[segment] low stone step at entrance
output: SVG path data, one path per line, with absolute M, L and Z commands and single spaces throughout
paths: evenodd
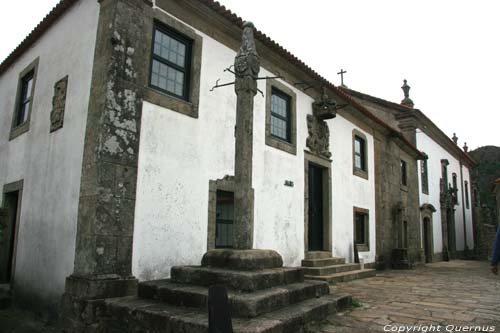
M 161 332 L 177 332 L 206 333 L 208 329 L 208 315 L 206 309 L 190 308 L 172 305 L 149 299 L 143 299 L 133 296 L 128 297 L 106 299 L 106 316 L 102 320 L 103 325 L 106 332 L 136 332 L 147 331 L 152 333 Z M 233 329 L 235 333 L 261 333 L 284 332 L 302 332 L 307 324 L 317 320 L 323 319 L 329 314 L 343 310 L 352 303 L 349 295 L 329 295 L 318 298 L 309 299 L 252 319 L 240 318 L 233 318 Z
M 332 253 L 327 251 L 310 251 L 305 254 L 305 259 L 331 259 L 332 257 Z
M 329 275 L 344 272 L 358 270 L 360 269 L 360 264 L 355 264 L 350 263 L 346 264 L 341 264 L 329 266 L 319 267 L 304 267 L 304 275 L 306 276 L 313 275 L 317 276 L 322 275 Z
M 346 282 L 354 280 L 363 278 L 372 277 L 376 275 L 376 269 L 364 269 L 362 270 L 356 270 L 344 272 L 328 275 L 317 276 L 313 275 L 305 275 L 305 279 L 319 280 L 329 282 L 329 283 Z
M 311 280 L 298 283 L 265 289 L 250 293 L 245 293 L 234 291 L 228 291 L 228 297 L 232 315 L 238 317 L 245 317 L 252 318 L 304 300 L 320 297 L 329 294 L 329 285 L 322 281 L 313 281 Z M 169 280 L 157 280 L 140 283 L 138 290 L 139 298 L 159 300 L 172 305 L 201 308 L 205 309 L 208 301 L 208 287 L 181 284 L 175 283 Z
M 335 265 L 345 264 L 345 258 L 337 257 L 330 257 L 332 258 L 314 259 L 303 259 L 301 265 L 304 267 L 321 267 Z

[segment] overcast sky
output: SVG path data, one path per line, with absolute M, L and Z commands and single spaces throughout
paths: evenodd
M 346 70 L 345 83 L 350 88 L 398 103 L 404 97 L 400 88 L 405 77 L 411 87 L 410 95 L 416 106 L 436 123 L 449 137 L 456 131 L 461 147 L 466 140 L 471 150 L 486 145 L 500 145 L 500 111 L 498 105 L 500 74 L 500 0 L 416 0 L 412 1 L 398 0 L 307 0 L 254 0 L 250 1 L 234 0 L 219 1 L 244 19 L 253 21 L 257 28 L 265 33 L 333 83 L 340 84 L 340 78 L 336 73 L 342 68 Z M 4 59 L 50 10 L 59 1 L 55 0 L 30 0 L 26 1 L 10 1 L 3 3 L 0 13 L 0 25 L 1 37 L 0 59 Z

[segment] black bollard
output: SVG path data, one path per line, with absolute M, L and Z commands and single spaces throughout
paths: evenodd
M 221 285 L 216 285 L 209 287 L 208 296 L 208 305 L 209 327 L 209 333 L 232 333 L 233 331 L 231 318 L 229 305 L 226 286 Z

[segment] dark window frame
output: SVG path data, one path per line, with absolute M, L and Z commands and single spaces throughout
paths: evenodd
M 422 193 L 427 194 L 429 194 L 429 190 L 428 173 L 428 163 L 427 159 L 425 159 L 421 161 L 421 179 L 422 189 Z
M 453 200 L 455 205 L 459 205 L 458 196 L 458 176 L 456 173 L 452 173 L 452 182 L 453 196 Z
M 270 79 L 266 81 L 265 106 L 265 144 L 270 147 L 274 148 L 293 155 L 297 155 L 297 109 L 296 105 L 297 101 L 297 97 L 294 90 L 283 82 L 276 79 Z M 277 89 L 290 97 L 289 108 L 289 141 L 286 141 L 277 136 L 271 134 L 271 127 L 272 117 L 271 113 L 272 103 L 273 89 Z
M 368 139 L 366 135 L 357 129 L 352 129 L 352 162 L 353 174 L 364 179 L 368 180 L 369 161 L 368 157 Z M 362 159 L 362 168 L 358 168 L 356 165 L 356 143 L 357 139 L 363 142 L 361 149 L 362 149 L 361 161 Z
M 366 252 L 370 250 L 370 242 L 369 238 L 370 234 L 369 230 L 370 226 L 369 219 L 369 210 L 357 207 L 353 207 L 353 242 L 354 244 L 360 252 Z M 358 228 L 358 216 L 363 216 L 363 226 L 364 242 L 359 244 L 357 240 Z
M 12 140 L 24 133 L 29 131 L 31 116 L 33 112 L 33 106 L 35 99 L 36 86 L 39 58 L 37 58 L 27 66 L 19 75 L 13 113 L 9 140 Z M 31 77 L 31 90 L 29 96 L 29 106 L 27 112 L 27 117 L 25 121 L 19 123 L 20 111 L 22 106 L 27 104 L 23 97 L 24 93 L 23 92 L 27 77 Z
M 354 135 L 354 153 L 355 157 L 354 161 L 355 161 L 354 167 L 360 170 L 365 171 L 366 171 L 366 140 L 358 135 Z M 356 156 L 359 156 L 361 165 L 360 167 L 356 166 Z M 362 151 L 358 152 L 356 150 L 356 142 L 359 142 L 360 150 Z
M 227 248 L 234 248 L 234 191 L 216 190 L 216 204 L 215 235 L 215 249 L 222 248 L 220 249 Z M 217 210 L 219 206 L 219 203 L 224 203 L 224 201 L 233 204 L 233 215 L 232 219 L 224 219 L 220 218 L 217 214 Z M 226 238 L 227 245 L 219 245 L 218 242 L 219 237 L 218 236 L 220 231 L 218 225 L 223 224 L 231 225 L 232 229 L 232 237 Z
M 190 94 L 192 75 L 191 70 L 194 40 L 191 38 L 164 24 L 156 20 L 154 21 L 151 45 L 151 58 L 149 72 L 148 85 L 153 89 L 173 97 L 181 99 L 188 102 L 190 101 Z M 182 96 L 152 84 L 153 64 L 155 60 L 164 65 L 172 68 L 183 73 L 184 73 L 183 92 Z M 184 67 L 182 67 L 154 53 L 155 38 L 157 31 L 165 34 L 182 44 L 186 46 L 185 62 Z
M 468 181 L 464 181 L 465 194 L 464 192 L 465 197 L 466 209 L 470 209 L 469 191 L 469 186 Z
M 408 185 L 408 164 L 405 160 L 401 159 L 400 166 L 400 176 L 401 185 L 405 187 L 409 186 Z
M 277 88 L 273 86 L 271 89 L 271 101 L 273 96 L 276 96 L 286 101 L 286 117 L 283 116 L 274 112 L 273 113 L 272 102 L 271 103 L 271 111 L 270 109 L 271 122 L 270 135 L 274 138 L 282 141 L 291 145 L 292 141 L 291 125 L 292 123 L 292 114 L 291 110 L 292 96 L 291 96 Z M 273 133 L 272 120 L 273 117 L 281 120 L 286 123 L 286 139 L 280 136 Z

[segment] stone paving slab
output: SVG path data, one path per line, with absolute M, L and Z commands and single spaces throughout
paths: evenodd
M 397 332 L 398 326 L 415 327 L 414 332 L 419 332 L 417 327 L 427 327 L 427 332 L 431 332 L 430 324 L 435 326 L 434 332 L 453 332 L 464 331 L 463 327 L 478 326 L 491 332 L 500 332 L 500 276 L 496 276 L 491 273 L 487 262 L 455 260 L 450 262 L 441 262 L 430 264 L 410 270 L 391 270 L 380 272 L 375 277 L 338 284 L 331 287 L 332 292 L 343 292 L 351 294 L 354 299 L 359 301 L 360 306 L 346 312 L 334 314 L 325 322 L 313 328 L 312 332 L 323 333 L 358 332 Z

